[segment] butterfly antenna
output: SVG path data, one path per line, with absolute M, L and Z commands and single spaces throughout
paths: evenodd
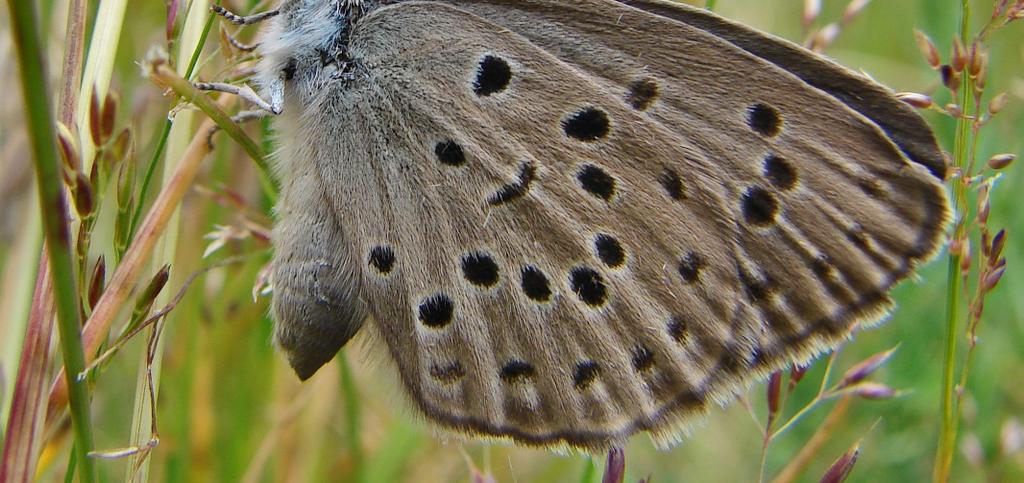
M 224 34 L 227 40 L 233 47 L 242 52 L 253 52 L 259 47 L 259 43 L 250 44 L 239 41 L 236 37 L 229 32 L 225 31 L 224 30 Z
M 218 5 L 214 4 L 210 6 L 211 11 L 231 22 L 237 25 L 252 25 L 273 17 L 279 14 L 279 10 L 275 9 L 260 13 L 247 16 L 240 16 Z

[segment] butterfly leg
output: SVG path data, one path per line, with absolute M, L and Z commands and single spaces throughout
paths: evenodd
M 247 85 L 237 85 L 225 83 L 215 83 L 197 82 L 193 85 L 198 89 L 208 91 L 222 92 L 234 95 L 254 105 L 275 115 L 280 114 L 282 110 L 281 106 L 267 101 L 262 98 L 251 88 Z
M 257 106 L 260 109 L 254 110 L 242 111 L 232 117 L 232 121 L 238 123 L 245 122 L 273 115 L 277 115 L 281 113 L 281 106 L 275 106 L 259 97 L 249 86 L 245 85 L 240 86 L 224 83 L 212 83 L 198 82 L 193 85 L 198 89 L 208 91 L 222 92 L 235 95 Z M 212 138 L 220 130 L 219 126 L 214 125 L 207 134 L 207 143 L 212 149 L 213 145 Z
M 272 274 L 274 289 L 273 304 L 275 342 L 286 352 L 289 362 L 299 377 L 305 380 L 333 358 L 340 349 L 361 327 L 369 312 L 359 293 L 361 271 L 358 260 L 354 256 L 344 232 L 330 212 L 330 204 L 325 198 L 316 176 L 299 175 L 283 188 L 279 206 L 280 220 L 273 233 L 275 251 Z
M 268 111 L 262 110 L 248 110 L 242 111 L 231 117 L 232 122 L 239 124 L 265 118 L 271 115 Z M 209 130 L 207 134 L 207 144 L 212 151 L 214 147 L 213 136 L 222 128 L 215 124 Z

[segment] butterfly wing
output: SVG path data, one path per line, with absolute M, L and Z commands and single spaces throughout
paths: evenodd
M 365 302 L 413 400 L 430 419 L 461 432 L 511 438 L 523 444 L 603 449 L 645 429 L 664 442 L 714 402 L 723 403 L 755 379 L 835 346 L 859 323 L 877 320 L 889 304 L 886 291 L 935 250 L 948 213 L 929 134 L 888 135 L 872 99 L 895 104 L 877 85 L 830 64 L 851 93 L 859 86 L 872 97 L 859 107 L 760 53 L 671 17 L 692 12 L 667 4 L 645 11 L 608 0 L 408 2 L 382 8 L 361 19 L 353 30 L 348 53 L 357 68 L 354 80 L 334 84 L 301 119 L 330 134 L 304 151 L 354 260 L 359 300 Z M 821 60 L 802 53 L 801 65 L 813 72 Z M 781 42 L 759 35 L 755 40 L 779 46 Z
M 617 0 L 621 3 L 681 22 L 718 37 L 793 74 L 812 87 L 822 90 L 866 117 L 883 129 L 891 140 L 898 145 L 911 161 L 923 165 L 938 178 L 945 178 L 946 162 L 930 129 L 911 107 L 895 98 L 889 90 L 872 82 L 866 82 L 864 77 L 790 42 L 763 33 L 713 14 L 705 10 L 657 0 Z

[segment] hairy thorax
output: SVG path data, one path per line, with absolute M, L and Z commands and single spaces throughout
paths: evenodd
M 280 13 L 270 21 L 261 39 L 260 52 L 262 56 L 259 67 L 260 77 L 258 81 L 264 95 L 272 105 L 281 106 L 286 97 L 293 97 L 298 103 L 306 105 L 322 90 L 325 84 L 333 81 L 351 79 L 357 67 L 349 55 L 348 46 L 350 35 L 355 24 L 361 18 L 385 4 L 397 2 L 384 0 L 285 0 L 279 8 Z

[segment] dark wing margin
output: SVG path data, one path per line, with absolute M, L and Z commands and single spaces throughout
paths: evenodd
M 704 10 L 659 0 L 614 0 L 619 3 L 694 26 L 718 37 L 797 76 L 809 85 L 828 93 L 878 125 L 910 160 L 927 168 L 931 174 L 941 180 L 946 178 L 947 163 L 930 128 L 912 107 L 895 98 L 886 88 L 854 72 L 831 61 L 823 62 L 823 58 L 791 42 L 728 20 Z

